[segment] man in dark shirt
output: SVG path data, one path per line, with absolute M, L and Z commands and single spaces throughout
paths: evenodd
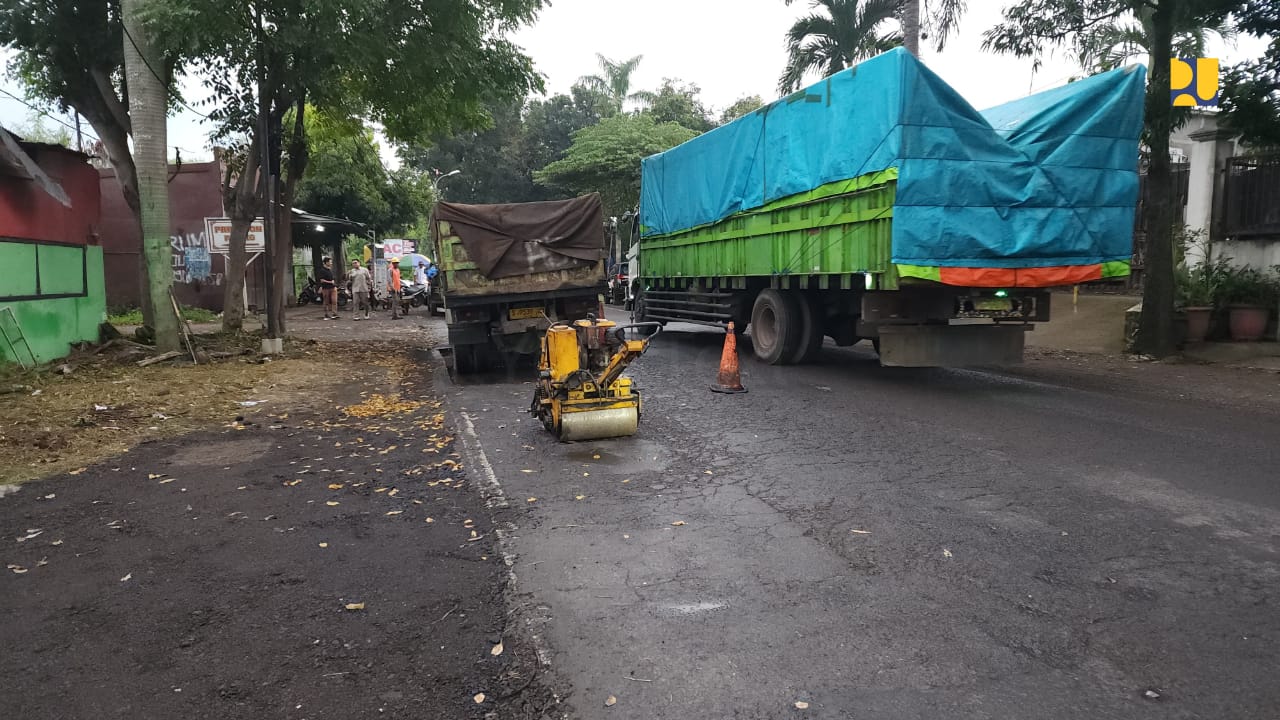
M 322 259 L 322 266 L 318 272 L 318 276 L 325 314 L 324 319 L 338 319 L 337 310 L 337 288 L 330 258 L 326 257 Z

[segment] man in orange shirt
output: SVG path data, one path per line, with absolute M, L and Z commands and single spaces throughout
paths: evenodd
M 400 258 L 394 257 L 389 259 L 388 276 L 388 282 L 390 291 L 392 306 L 392 319 L 401 319 L 400 313 L 402 282 L 399 264 L 400 264 Z

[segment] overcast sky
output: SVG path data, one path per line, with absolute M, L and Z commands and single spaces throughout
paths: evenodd
M 537 23 L 516 33 L 513 39 L 527 51 L 546 80 L 547 93 L 566 92 L 579 77 L 597 72 L 596 52 L 615 60 L 644 56 L 634 77 L 635 89 L 655 89 L 665 77 L 699 85 L 703 101 L 718 113 L 739 97 L 758 94 L 767 101 L 776 98 L 777 80 L 785 61 L 783 35 L 791 23 L 810 9 L 805 0 L 788 5 L 779 0 L 555 0 L 541 12 Z M 1066 56 L 1052 57 L 1033 76 L 1030 62 L 981 52 L 982 33 L 1000 21 L 1006 0 L 970 0 L 958 34 L 950 40 L 944 52 L 936 53 L 930 41 L 922 42 L 922 60 L 979 110 L 1059 85 L 1078 72 Z M 209 159 L 208 127 L 197 114 L 185 110 L 169 120 L 169 145 L 183 148 L 183 157 L 190 160 Z M 1242 37 L 1234 47 L 1216 41 L 1209 52 L 1227 63 L 1261 55 L 1266 42 Z M 26 122 L 29 109 L 0 92 L 0 123 L 10 127 Z M 184 82 L 186 96 L 194 105 L 201 96 L 198 82 Z M 21 87 L 12 79 L 3 79 L 0 88 L 21 96 Z M 383 158 L 394 164 L 394 155 L 384 147 Z

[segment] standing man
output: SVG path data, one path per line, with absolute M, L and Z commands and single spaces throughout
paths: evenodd
M 402 282 L 399 264 L 400 258 L 394 257 L 389 260 L 388 273 L 388 281 L 392 304 L 392 320 L 401 318 L 399 313 L 401 301 Z
M 337 310 L 337 288 L 330 258 L 326 257 L 322 259 L 322 266 L 319 270 L 318 275 L 325 315 L 323 319 L 338 319 Z
M 365 320 L 369 318 L 370 306 L 370 295 L 372 288 L 372 277 L 369 271 L 361 265 L 360 260 L 353 260 L 350 278 L 354 303 L 353 320 L 361 320 L 359 314 L 363 310 Z
M 428 282 L 426 263 L 420 259 L 414 271 L 414 282 L 419 285 L 425 287 Z

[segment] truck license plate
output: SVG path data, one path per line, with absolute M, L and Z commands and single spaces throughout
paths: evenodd
M 974 306 L 976 310 L 983 311 L 989 311 L 1006 312 L 1011 311 L 1013 307 L 1011 298 L 982 298 L 975 301 Z
M 519 308 L 509 308 L 509 319 L 513 320 L 526 319 L 534 319 L 541 318 L 544 313 L 542 307 L 523 307 Z

